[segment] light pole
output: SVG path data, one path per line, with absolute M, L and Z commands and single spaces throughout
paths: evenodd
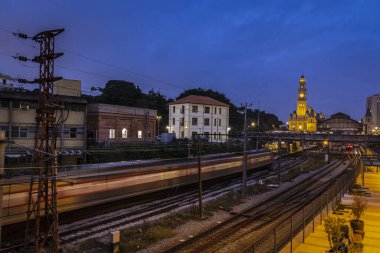
M 158 135 L 157 133 L 158 137 L 160 134 L 160 126 L 159 128 L 160 124 L 159 126 L 160 122 L 160 121 L 162 117 L 162 116 L 156 116 L 157 122 L 157 131 Z
M 247 177 L 247 107 L 252 105 L 250 104 L 245 103 L 243 106 L 244 108 L 244 132 L 243 155 L 243 177 L 242 182 L 243 180 L 242 190 L 242 194 L 244 198 L 246 195 Z
M 257 131 L 260 132 L 260 96 L 259 94 L 257 98 L 258 102 L 257 117 Z M 256 150 L 258 150 L 259 142 L 257 137 L 256 140 Z

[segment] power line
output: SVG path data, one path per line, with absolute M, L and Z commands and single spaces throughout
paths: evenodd
M 83 55 L 83 54 L 70 50 L 59 47 L 56 47 L 63 51 L 70 54 L 92 61 L 97 63 L 102 64 L 106 66 L 118 69 L 122 71 L 142 77 L 150 80 L 159 82 L 163 84 L 165 84 L 169 86 L 174 87 L 181 90 L 185 90 L 185 88 L 169 82 L 161 80 L 157 78 L 149 76 L 148 75 L 139 73 L 135 71 L 124 68 L 118 66 L 113 64 L 107 63 L 98 59 Z
M 103 77 L 110 78 L 112 79 L 113 77 L 107 75 L 91 72 L 79 69 L 78 69 L 67 67 L 60 65 L 55 65 L 56 67 L 72 71 L 79 72 L 91 75 Z
M 65 52 L 66 53 L 71 54 L 75 56 L 83 58 L 87 60 L 91 61 L 116 69 L 132 74 L 138 76 L 157 82 L 164 84 L 167 86 L 173 87 L 178 89 L 182 91 L 186 89 L 185 88 L 175 84 L 144 74 L 128 69 L 112 64 L 108 63 L 92 57 L 87 56 L 69 49 L 65 49 L 61 47 L 56 47 L 59 49 Z M 34 38 L 30 37 L 25 34 L 17 32 L 13 32 L 7 29 L 1 28 L 0 29 L 0 30 L 11 34 L 22 39 L 30 39 L 34 40 Z M 61 65 L 61 68 L 65 68 L 68 70 L 80 72 L 87 74 L 99 76 L 101 76 L 100 74 L 96 74 L 88 71 L 75 69 L 74 68 L 62 67 Z M 32 45 L 21 43 L 24 45 L 29 46 L 35 49 L 39 49 L 38 48 Z M 149 85 L 142 83 L 143 86 L 149 86 L 155 89 L 155 85 Z M 167 88 L 159 87 L 160 88 L 166 89 Z M 107 78 L 113 78 L 107 76 Z M 104 74 L 103 77 L 105 76 Z

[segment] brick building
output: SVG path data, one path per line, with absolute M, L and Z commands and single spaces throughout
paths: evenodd
M 157 111 L 150 109 L 132 107 L 106 104 L 101 104 L 97 103 L 95 104 L 88 104 L 88 135 L 89 141 L 98 143 L 101 142 L 113 142 L 118 143 L 127 142 L 154 141 L 156 134 L 156 121 Z

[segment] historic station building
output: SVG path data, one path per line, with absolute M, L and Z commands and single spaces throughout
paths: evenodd
M 316 113 L 312 107 L 307 107 L 307 96 L 306 81 L 303 75 L 302 75 L 299 80 L 298 96 L 297 101 L 297 109 L 290 114 L 289 123 L 288 127 L 290 131 L 302 131 L 313 132 L 317 131 L 317 126 L 318 122 L 324 119 L 324 115 L 321 113 Z
M 322 132 L 329 132 L 343 134 L 357 134 L 362 132 L 363 130 L 363 125 L 359 122 L 351 118 L 350 116 L 340 112 L 329 116 L 331 117 L 327 119 L 322 122 L 318 125 L 318 130 Z

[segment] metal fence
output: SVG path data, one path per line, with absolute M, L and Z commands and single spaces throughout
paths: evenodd
M 285 218 L 280 221 L 273 227 L 255 239 L 243 252 L 248 253 L 286 252 L 291 252 L 300 244 L 305 242 L 305 238 L 311 233 L 314 232 L 317 225 L 322 223 L 324 217 L 333 212 L 333 208 L 336 202 L 341 200 L 342 196 L 348 192 L 349 188 L 353 183 L 358 173 L 356 170 L 349 173 L 346 173 L 344 177 L 329 185 L 326 190 L 318 195 L 310 202 L 302 206 Z

